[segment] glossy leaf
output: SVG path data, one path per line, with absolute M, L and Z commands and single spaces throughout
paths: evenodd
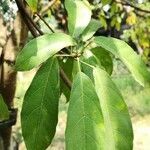
M 100 47 L 95 47 L 97 48 L 91 49 L 91 51 L 97 58 L 100 62 L 101 64 L 110 75 L 112 74 L 113 68 L 113 64 L 112 59 L 109 53 L 109 52 L 104 49 Z
M 21 115 L 22 133 L 28 150 L 45 150 L 50 144 L 54 136 L 58 119 L 58 103 L 60 94 L 59 91 L 59 67 L 56 58 L 49 58 L 41 67 L 36 74 L 30 86 L 25 95 L 22 110 Z
M 94 41 L 96 45 L 95 46 L 101 47 L 107 50 L 113 54 L 117 57 L 120 58 L 131 72 L 134 78 L 143 86 L 147 84 L 150 85 L 150 74 L 147 69 L 144 63 L 140 57 L 141 56 L 138 56 L 128 44 L 123 41 L 114 38 L 108 37 L 98 36 L 100 37 L 95 37 Z
M 2 95 L 0 93 L 0 121 L 1 121 L 9 119 L 9 112 L 8 108 L 3 99 Z
M 35 67 L 36 67 L 45 61 L 50 57 L 52 56 L 65 47 L 70 46 L 75 44 L 73 40 L 70 36 L 63 33 L 55 33 L 51 34 L 47 34 L 36 38 L 30 41 L 21 51 L 18 55 L 16 61 L 16 66 L 15 64 L 16 70 L 21 71 L 29 70 Z
M 73 87 L 72 87 L 70 100 L 69 105 L 67 122 L 66 133 L 66 150 L 97 150 L 102 149 L 103 145 L 104 128 L 103 119 L 101 112 L 99 101 L 95 90 L 93 84 L 89 78 L 84 74 L 80 72 L 76 75 L 76 76 L 73 83 Z
M 97 30 L 101 27 L 100 23 L 101 22 L 94 19 L 92 19 L 89 24 L 86 28 L 82 34 L 82 40 L 85 41 L 86 41 L 92 37 Z
M 104 141 L 105 139 L 104 149 L 115 150 L 122 150 L 120 149 L 127 150 L 132 150 L 133 146 L 133 134 L 131 122 L 127 107 L 124 101 L 120 92 L 112 81 L 108 74 L 103 70 L 98 68 L 95 68 L 93 73 L 95 82 L 95 87 L 99 98 L 103 116 L 104 118 L 105 131 Z
M 26 0 L 27 3 L 33 12 L 36 12 L 37 11 L 38 1 L 39 0 Z
M 65 0 L 65 5 L 68 15 L 68 27 L 70 35 L 76 38 L 77 37 L 82 33 L 89 23 L 91 19 L 91 10 L 89 6 L 85 3 L 83 1 L 77 0 Z

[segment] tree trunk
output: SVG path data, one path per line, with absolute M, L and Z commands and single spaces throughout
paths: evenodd
M 22 19 L 19 13 L 17 13 L 17 15 L 14 21 L 13 25 L 13 29 L 11 32 L 10 36 L 7 38 L 6 37 L 6 28 L 3 23 L 3 21 L 0 22 L 0 29 L 2 25 L 3 26 L 4 32 L 0 32 L 3 34 L 0 36 L 4 37 L 1 39 L 6 39 L 2 42 L 4 43 L 0 45 L 1 55 L 1 60 L 0 69 L 1 73 L 0 80 L 0 91 L 9 109 L 13 108 L 13 101 L 15 93 L 16 87 L 16 79 L 17 73 L 14 69 L 14 65 L 17 53 L 23 47 L 25 43 L 27 38 L 28 32 L 27 28 Z M 0 130 L 0 133 L 3 139 L 4 145 L 4 150 L 8 150 L 10 147 L 11 130 L 12 130 L 11 126 L 4 129 Z

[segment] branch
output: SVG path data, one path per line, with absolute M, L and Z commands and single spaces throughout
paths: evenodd
M 58 0 L 53 0 L 49 2 L 39 13 L 40 16 L 42 16 L 54 5 L 57 1 Z M 37 17 L 33 20 L 36 22 L 40 19 Z
M 143 9 L 136 6 L 129 2 L 125 0 L 123 1 L 119 1 L 115 0 L 116 3 L 119 3 L 126 6 L 129 6 L 139 11 L 146 13 L 150 13 L 150 11 L 148 10 Z
M 71 91 L 72 83 L 71 81 L 70 81 L 62 68 L 60 68 L 60 75 L 64 82 Z
M 51 31 L 53 34 L 54 32 L 54 31 L 44 19 L 40 14 L 36 13 L 36 14 L 45 24 Z
M 26 17 L 29 21 L 35 28 L 39 33 L 41 35 L 43 35 L 44 34 L 38 26 L 38 25 L 34 23 L 34 22 L 26 10 L 24 5 L 22 1 L 23 0 L 15 0 L 17 5 L 20 11 L 21 10 L 23 14 L 23 18 L 25 15 Z
M 39 32 L 40 31 L 39 27 L 36 25 L 26 10 L 22 2 L 23 1 L 17 0 L 15 0 L 19 10 L 21 14 L 24 19 L 24 20 L 30 31 L 33 35 L 35 37 L 39 36 L 35 31 L 36 28 Z M 72 85 L 72 84 L 68 77 L 67 76 L 62 68 L 60 68 L 60 75 L 64 82 L 67 86 L 70 90 Z M 43 32 L 42 31 L 38 33 L 42 34 L 40 35 L 43 35 Z M 45 22 L 45 21 L 43 18 L 44 22 Z

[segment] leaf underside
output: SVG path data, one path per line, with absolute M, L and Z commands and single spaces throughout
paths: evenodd
M 133 135 L 132 126 L 130 118 L 127 107 L 124 101 L 120 92 L 112 81 L 108 74 L 103 70 L 98 68 L 95 68 L 93 72 L 93 73 L 95 84 L 96 91 L 99 98 L 100 103 L 104 120 L 105 130 L 105 134 L 104 138 L 105 142 L 104 147 L 105 150 L 132 150 L 133 146 Z

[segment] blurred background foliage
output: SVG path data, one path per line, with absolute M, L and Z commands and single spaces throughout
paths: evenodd
M 93 11 L 93 15 L 92 17 L 100 21 L 102 27 L 97 31 L 96 35 L 112 36 L 113 37 L 119 38 L 125 41 L 141 56 L 148 68 L 150 68 L 150 1 L 148 0 L 88 0 Z M 135 143 L 134 150 L 148 150 L 149 144 L 146 139 L 150 137 L 150 119 L 144 116 L 150 116 L 150 93 L 149 89 L 145 89 L 139 85 L 136 81 L 134 81 L 131 75 L 123 64 L 116 58 L 113 63 L 114 63 L 114 69 L 112 77 L 118 87 L 121 91 L 125 99 L 130 111 L 130 113 L 133 119 L 133 125 L 135 132 Z M 38 11 L 41 16 L 47 21 L 54 30 L 58 31 L 60 30 L 66 32 L 67 30 L 67 14 L 63 4 L 65 0 L 39 0 Z M 67 106 L 64 99 L 63 95 L 60 102 L 59 124 L 58 125 L 57 133 L 51 148 L 49 149 L 60 150 L 64 150 L 64 130 L 66 118 L 66 114 Z M 0 13 L 3 17 L 5 23 L 7 27 L 7 34 L 9 35 L 13 27 L 12 25 L 17 13 L 17 7 L 14 0 L 0 0 Z M 21 111 L 21 107 L 24 94 L 29 85 L 36 70 L 32 71 L 18 74 L 17 87 L 15 99 L 15 104 Z M 43 22 L 39 18 L 39 17 L 33 14 L 34 20 L 41 28 L 44 33 L 52 33 Z M 22 142 L 20 123 L 19 120 L 14 129 L 14 134 L 20 144 Z M 144 126 L 138 123 L 142 120 L 139 118 L 144 118 Z M 142 131 L 143 127 L 147 127 L 146 133 Z M 29 34 L 29 39 L 33 38 L 31 34 Z M 25 147 L 21 145 L 21 150 Z

